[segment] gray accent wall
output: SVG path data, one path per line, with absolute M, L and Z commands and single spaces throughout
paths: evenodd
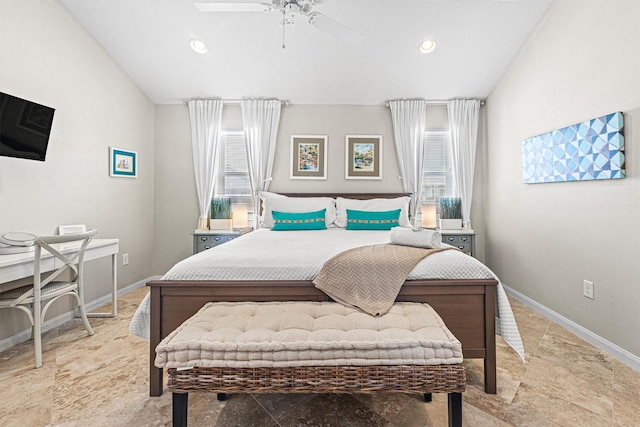
M 636 0 L 601 1 L 597 0 L 557 0 L 552 3 L 487 101 L 488 137 L 486 261 L 506 285 L 638 357 L 640 353 L 640 177 L 640 25 L 640 3 Z M 619 180 L 522 185 L 520 143 L 523 139 L 616 111 L 623 111 L 625 120 L 626 164 L 627 178 Z M 595 283 L 595 299 L 584 298 L 582 286 L 585 279 Z
M 193 253 L 192 233 L 198 226 L 199 210 L 194 171 L 188 106 L 179 105 L 158 105 L 156 109 L 156 147 L 155 165 L 156 175 L 154 191 L 154 215 L 155 252 L 153 268 L 155 274 L 162 275 L 175 263 Z
M 402 192 L 402 186 L 398 177 L 398 167 L 393 144 L 390 111 L 385 106 L 332 106 L 292 105 L 282 107 L 271 185 L 269 190 L 277 192 Z M 154 270 L 157 274 L 163 274 L 174 264 L 192 253 L 192 233 L 196 227 L 199 214 L 195 185 L 188 108 L 181 105 L 156 106 L 156 178 L 155 199 L 157 252 Z M 383 136 L 383 147 L 382 180 L 346 180 L 344 170 L 345 134 L 374 134 Z M 290 136 L 294 134 L 319 135 L 328 135 L 327 152 L 327 180 L 291 180 L 289 168 Z M 242 119 L 240 106 L 231 104 L 223 107 L 223 130 L 242 130 Z
M 0 91 L 56 108 L 46 162 L 4 157 L 0 157 L 0 232 L 23 231 L 38 234 L 53 234 L 59 224 L 85 224 L 98 229 L 98 238 L 120 238 L 120 253 L 129 253 L 129 266 L 118 265 L 119 285 L 124 287 L 150 276 L 153 253 L 154 124 L 155 113 L 153 104 L 81 25 L 55 0 L 3 0 L 0 5 Z M 85 276 L 87 302 L 109 293 L 111 284 L 109 259 L 88 262 Z M 137 179 L 109 177 L 109 146 L 137 151 L 139 175 Z M 29 327 L 25 315 L 17 310 L 2 309 L 0 313 L 0 341 Z M 69 309 L 71 304 L 61 300 L 51 310 L 47 317 L 52 318 Z
M 291 105 L 282 107 L 270 192 L 402 192 L 402 186 L 399 176 L 390 111 L 386 106 L 337 106 L 315 105 Z M 193 165 L 188 107 L 181 105 L 158 105 L 156 109 L 156 149 L 155 168 L 156 172 L 155 199 L 155 224 L 156 254 L 154 262 L 154 274 L 163 274 L 174 264 L 192 253 L 192 233 L 197 225 L 199 215 Z M 345 134 L 370 134 L 383 136 L 382 180 L 345 180 Z M 290 135 L 327 135 L 327 180 L 308 180 L 290 179 Z M 482 142 L 480 142 L 476 174 L 476 196 L 479 201 L 472 214 L 473 222 L 477 229 L 482 229 Z M 445 105 L 430 105 L 427 109 L 427 127 L 431 129 L 448 129 L 447 109 Z M 242 130 L 242 118 L 240 106 L 231 104 L 223 107 L 222 126 L 224 130 L 233 131 Z M 483 255 L 482 242 L 477 249 Z

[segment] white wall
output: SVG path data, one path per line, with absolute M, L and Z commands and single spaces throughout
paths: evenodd
M 119 284 L 125 286 L 150 276 L 153 251 L 154 109 L 150 101 L 63 6 L 53 0 L 1 0 L 0 5 L 0 91 L 56 108 L 46 162 L 0 157 L 0 232 L 25 231 L 37 234 L 52 234 L 59 224 L 83 224 L 99 229 L 98 238 L 120 237 L 120 250 L 130 254 L 130 263 L 127 267 L 119 266 Z M 110 178 L 108 171 L 109 145 L 138 151 L 140 176 L 136 179 Z M 109 260 L 88 262 L 85 281 L 88 285 L 87 301 L 108 294 L 110 287 Z M 13 310 L 0 310 L 0 339 L 26 328 L 23 314 Z
M 640 3 L 636 0 L 554 0 L 546 13 L 488 99 L 487 238 L 487 262 L 505 284 L 600 336 L 640 357 L 640 317 L 638 309 L 640 298 L 640 181 L 638 164 L 640 160 L 640 34 Z M 627 178 L 620 180 L 592 181 L 522 185 L 521 162 L 521 143 L 523 139 L 616 111 L 624 111 Z M 595 300 L 589 300 L 582 295 L 583 278 L 595 282 Z

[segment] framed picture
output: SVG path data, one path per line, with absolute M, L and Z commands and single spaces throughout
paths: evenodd
M 86 225 L 84 224 L 79 224 L 77 225 L 59 225 L 58 228 L 58 234 L 61 235 L 66 235 L 84 233 L 88 230 L 86 230 Z
M 317 135 L 291 135 L 291 153 L 290 160 L 291 172 L 290 179 L 318 179 L 323 180 L 327 179 L 327 136 Z
M 381 155 L 382 135 L 346 135 L 346 143 L 345 152 L 346 156 L 345 163 L 345 179 L 382 179 L 382 159 Z
M 110 176 L 115 177 L 137 177 L 137 152 L 113 147 L 110 147 Z

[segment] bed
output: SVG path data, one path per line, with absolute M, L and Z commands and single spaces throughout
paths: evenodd
M 330 297 L 315 287 L 312 281 L 325 261 L 333 255 L 351 247 L 389 243 L 389 231 L 353 231 L 338 227 L 329 227 L 325 230 L 274 232 L 267 228 L 261 228 L 221 245 L 192 256 L 176 264 L 162 279 L 149 282 L 150 292 L 135 314 L 130 327 L 132 332 L 141 335 L 140 330 L 147 330 L 149 341 L 150 396 L 160 396 L 163 390 L 163 370 L 154 366 L 155 349 L 162 339 L 207 303 L 213 301 L 329 301 Z M 485 392 L 496 394 L 496 318 L 509 327 L 512 340 L 518 341 L 514 347 L 520 353 L 521 342 L 509 304 L 498 280 L 488 268 L 475 259 L 456 250 L 447 250 L 427 257 L 418 264 L 404 283 L 395 301 L 410 302 L 425 302 L 432 306 L 444 320 L 447 326 L 462 343 L 464 357 L 483 359 Z M 384 199 L 394 200 L 407 199 L 406 194 L 391 193 L 353 194 L 281 194 L 287 198 L 286 202 L 306 198 L 319 200 L 323 198 L 358 200 L 369 203 Z M 340 205 L 335 218 L 327 217 L 327 221 L 340 221 Z

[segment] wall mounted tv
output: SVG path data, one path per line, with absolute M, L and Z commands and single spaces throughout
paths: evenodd
M 44 161 L 47 149 L 55 109 L 0 92 L 0 156 L 5 156 Z

